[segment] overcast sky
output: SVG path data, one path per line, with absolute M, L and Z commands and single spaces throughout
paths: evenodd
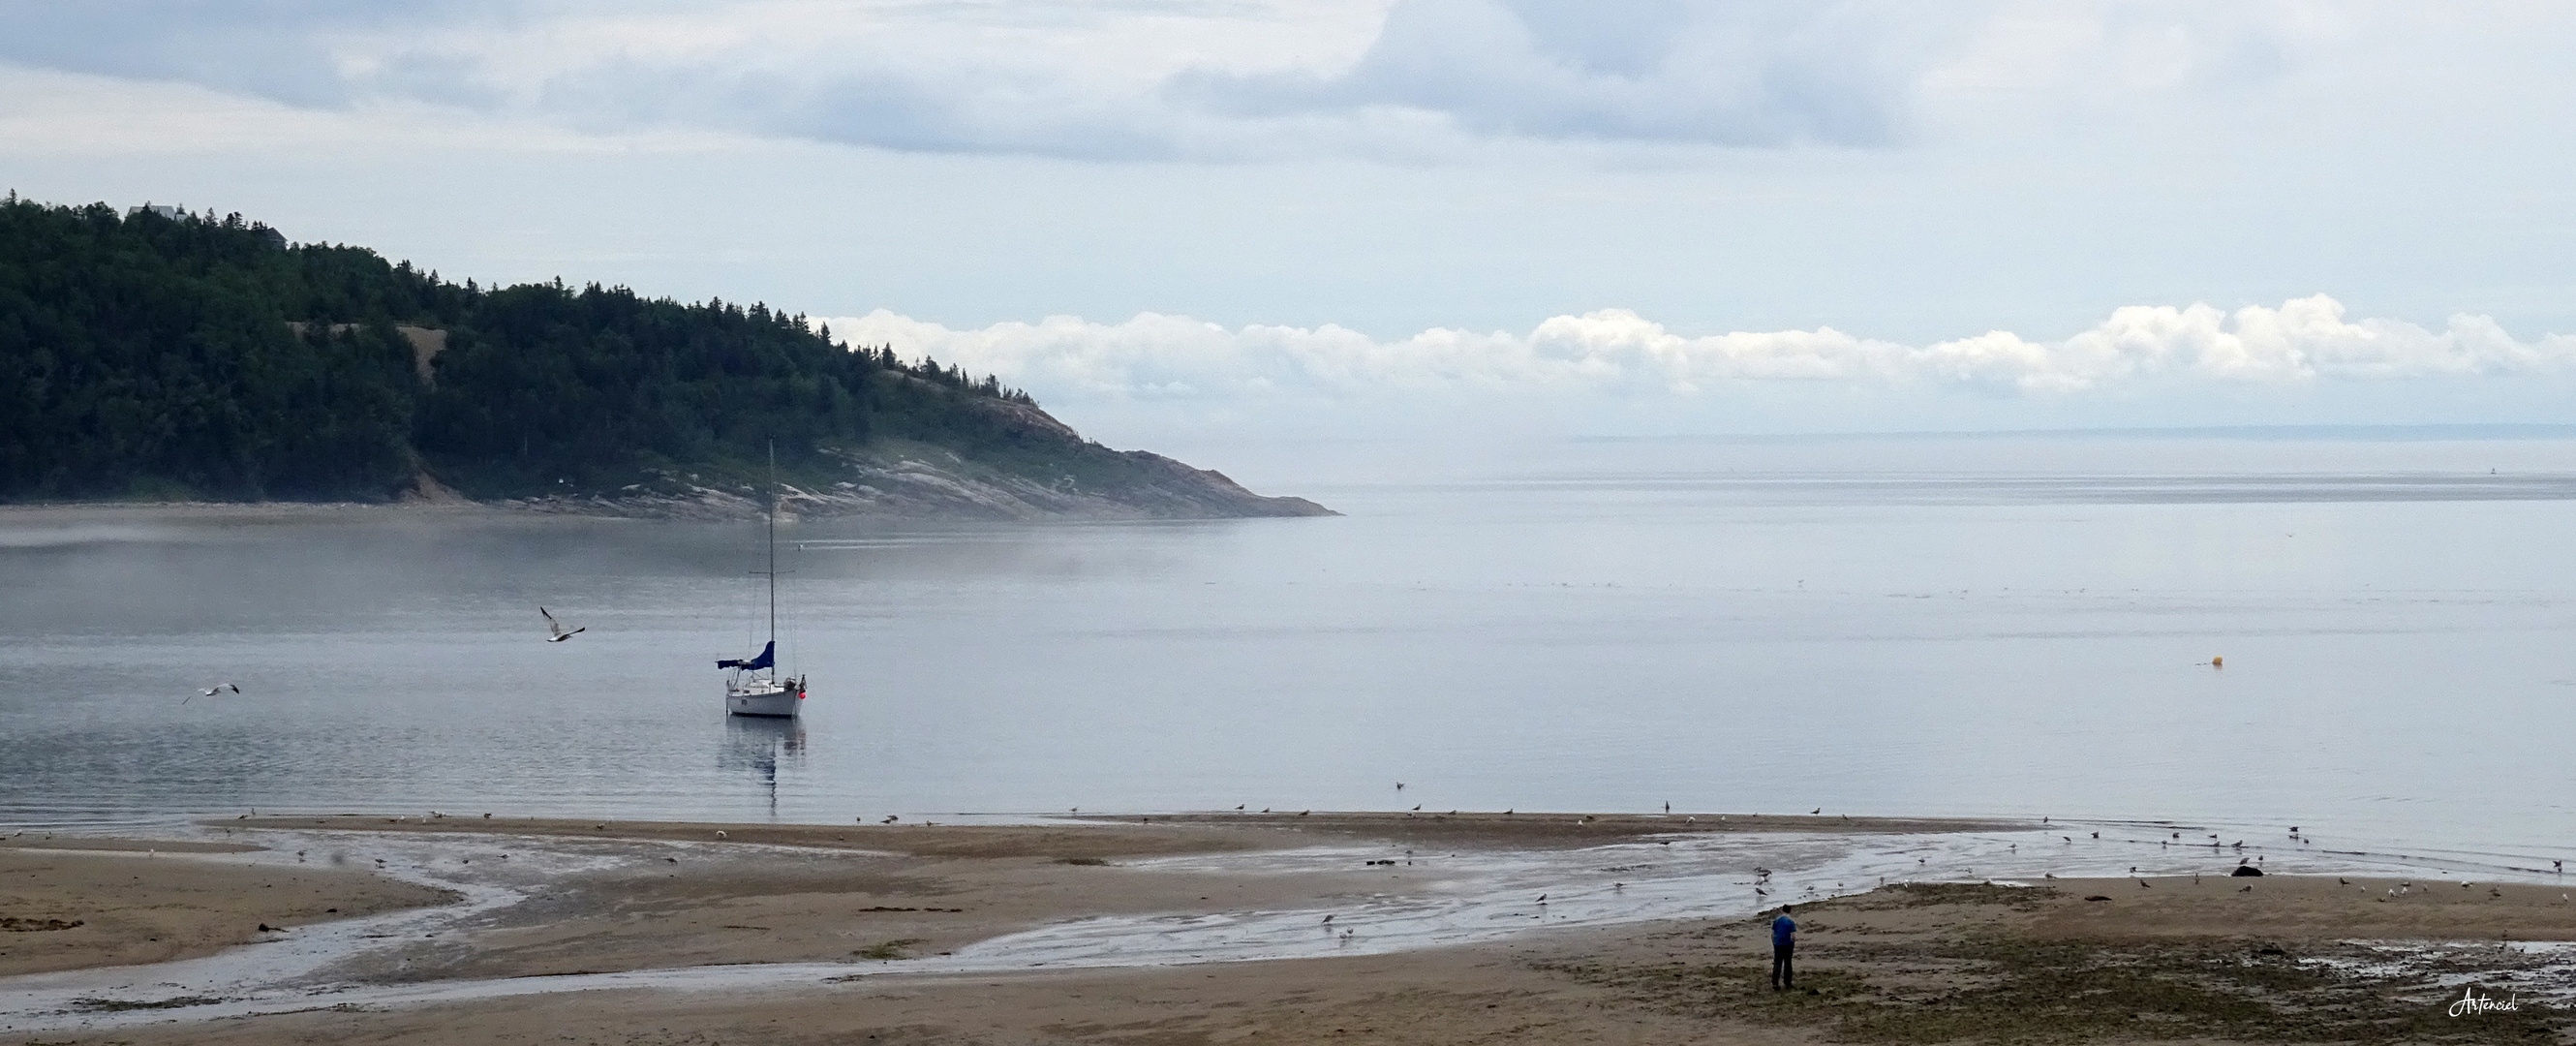
M 600 280 L 676 297 L 763 301 L 834 321 L 835 331 L 994 370 L 1110 442 L 1176 448 L 1297 431 L 1515 426 L 1567 434 L 2342 422 L 2576 421 L 2576 139 L 2576 5 L 2553 3 L 1700 2 L 1696 0 L 484 0 L 0 3 L 0 183 L 41 200 L 177 203 L 256 216 L 300 239 L 360 243 L 460 278 Z

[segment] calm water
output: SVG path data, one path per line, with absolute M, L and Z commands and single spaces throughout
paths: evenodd
M 2331 443 L 2153 440 L 1957 440 L 1598 444 L 1562 447 L 1497 479 L 1295 489 L 1350 513 L 1341 519 L 926 529 L 811 522 L 786 529 L 791 666 L 815 678 L 805 720 L 792 727 L 725 719 L 713 659 L 752 652 L 758 527 L 388 518 L 290 525 L 0 516 L 0 818 L 23 823 L 131 823 L 246 811 L 409 811 L 835 821 L 892 814 L 1260 808 L 1692 809 L 2168 818 L 2304 826 L 2323 838 L 2558 854 L 2570 835 L 2576 653 L 2576 442 Z M 538 603 L 589 630 L 566 644 L 545 644 Z M 244 693 L 181 701 L 220 680 Z

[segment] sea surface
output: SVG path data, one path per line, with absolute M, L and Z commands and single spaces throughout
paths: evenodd
M 932 525 L 804 521 L 781 527 L 783 660 L 813 682 L 796 724 L 727 719 L 715 659 L 752 654 L 765 634 L 760 526 L 458 516 L 373 510 L 269 523 L 180 512 L 0 512 L 0 821 L 112 829 L 250 812 L 388 812 L 800 821 L 1228 809 L 1698 810 L 2170 820 L 2363 845 L 2576 860 L 2576 439 L 2136 436 L 1586 441 L 1473 474 L 1292 489 L 1347 513 L 1340 518 L 1177 523 Z M 538 605 L 587 631 L 548 644 Z

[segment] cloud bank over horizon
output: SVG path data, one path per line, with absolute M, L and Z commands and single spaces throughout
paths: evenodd
M 2050 341 L 2001 330 L 1920 345 L 1875 339 L 1832 329 L 1682 335 L 1627 309 L 1551 317 L 1524 333 L 1437 328 L 1384 341 L 1345 327 L 1225 326 L 1150 312 L 1113 324 L 1066 316 L 959 330 L 886 311 L 828 320 L 835 337 L 990 373 L 1047 396 L 1097 400 L 1232 402 L 1369 399 L 1390 395 L 1580 392 L 1633 398 L 1688 397 L 1740 385 L 1795 383 L 2055 400 L 2146 386 L 2296 386 L 2313 384 L 2576 374 L 2576 336 L 2552 333 L 2521 341 L 2485 315 L 2454 314 L 2439 330 L 2392 318 L 2350 318 L 2336 299 L 2320 294 L 2269 306 L 2122 306 L 2093 327 Z

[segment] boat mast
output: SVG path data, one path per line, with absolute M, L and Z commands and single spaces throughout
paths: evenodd
M 774 648 L 776 629 L 776 577 L 775 504 L 777 492 L 774 439 L 768 444 L 769 484 L 765 514 L 767 530 L 768 579 L 769 587 L 768 599 L 769 638 L 775 658 Z M 773 677 L 778 674 L 773 661 Z

